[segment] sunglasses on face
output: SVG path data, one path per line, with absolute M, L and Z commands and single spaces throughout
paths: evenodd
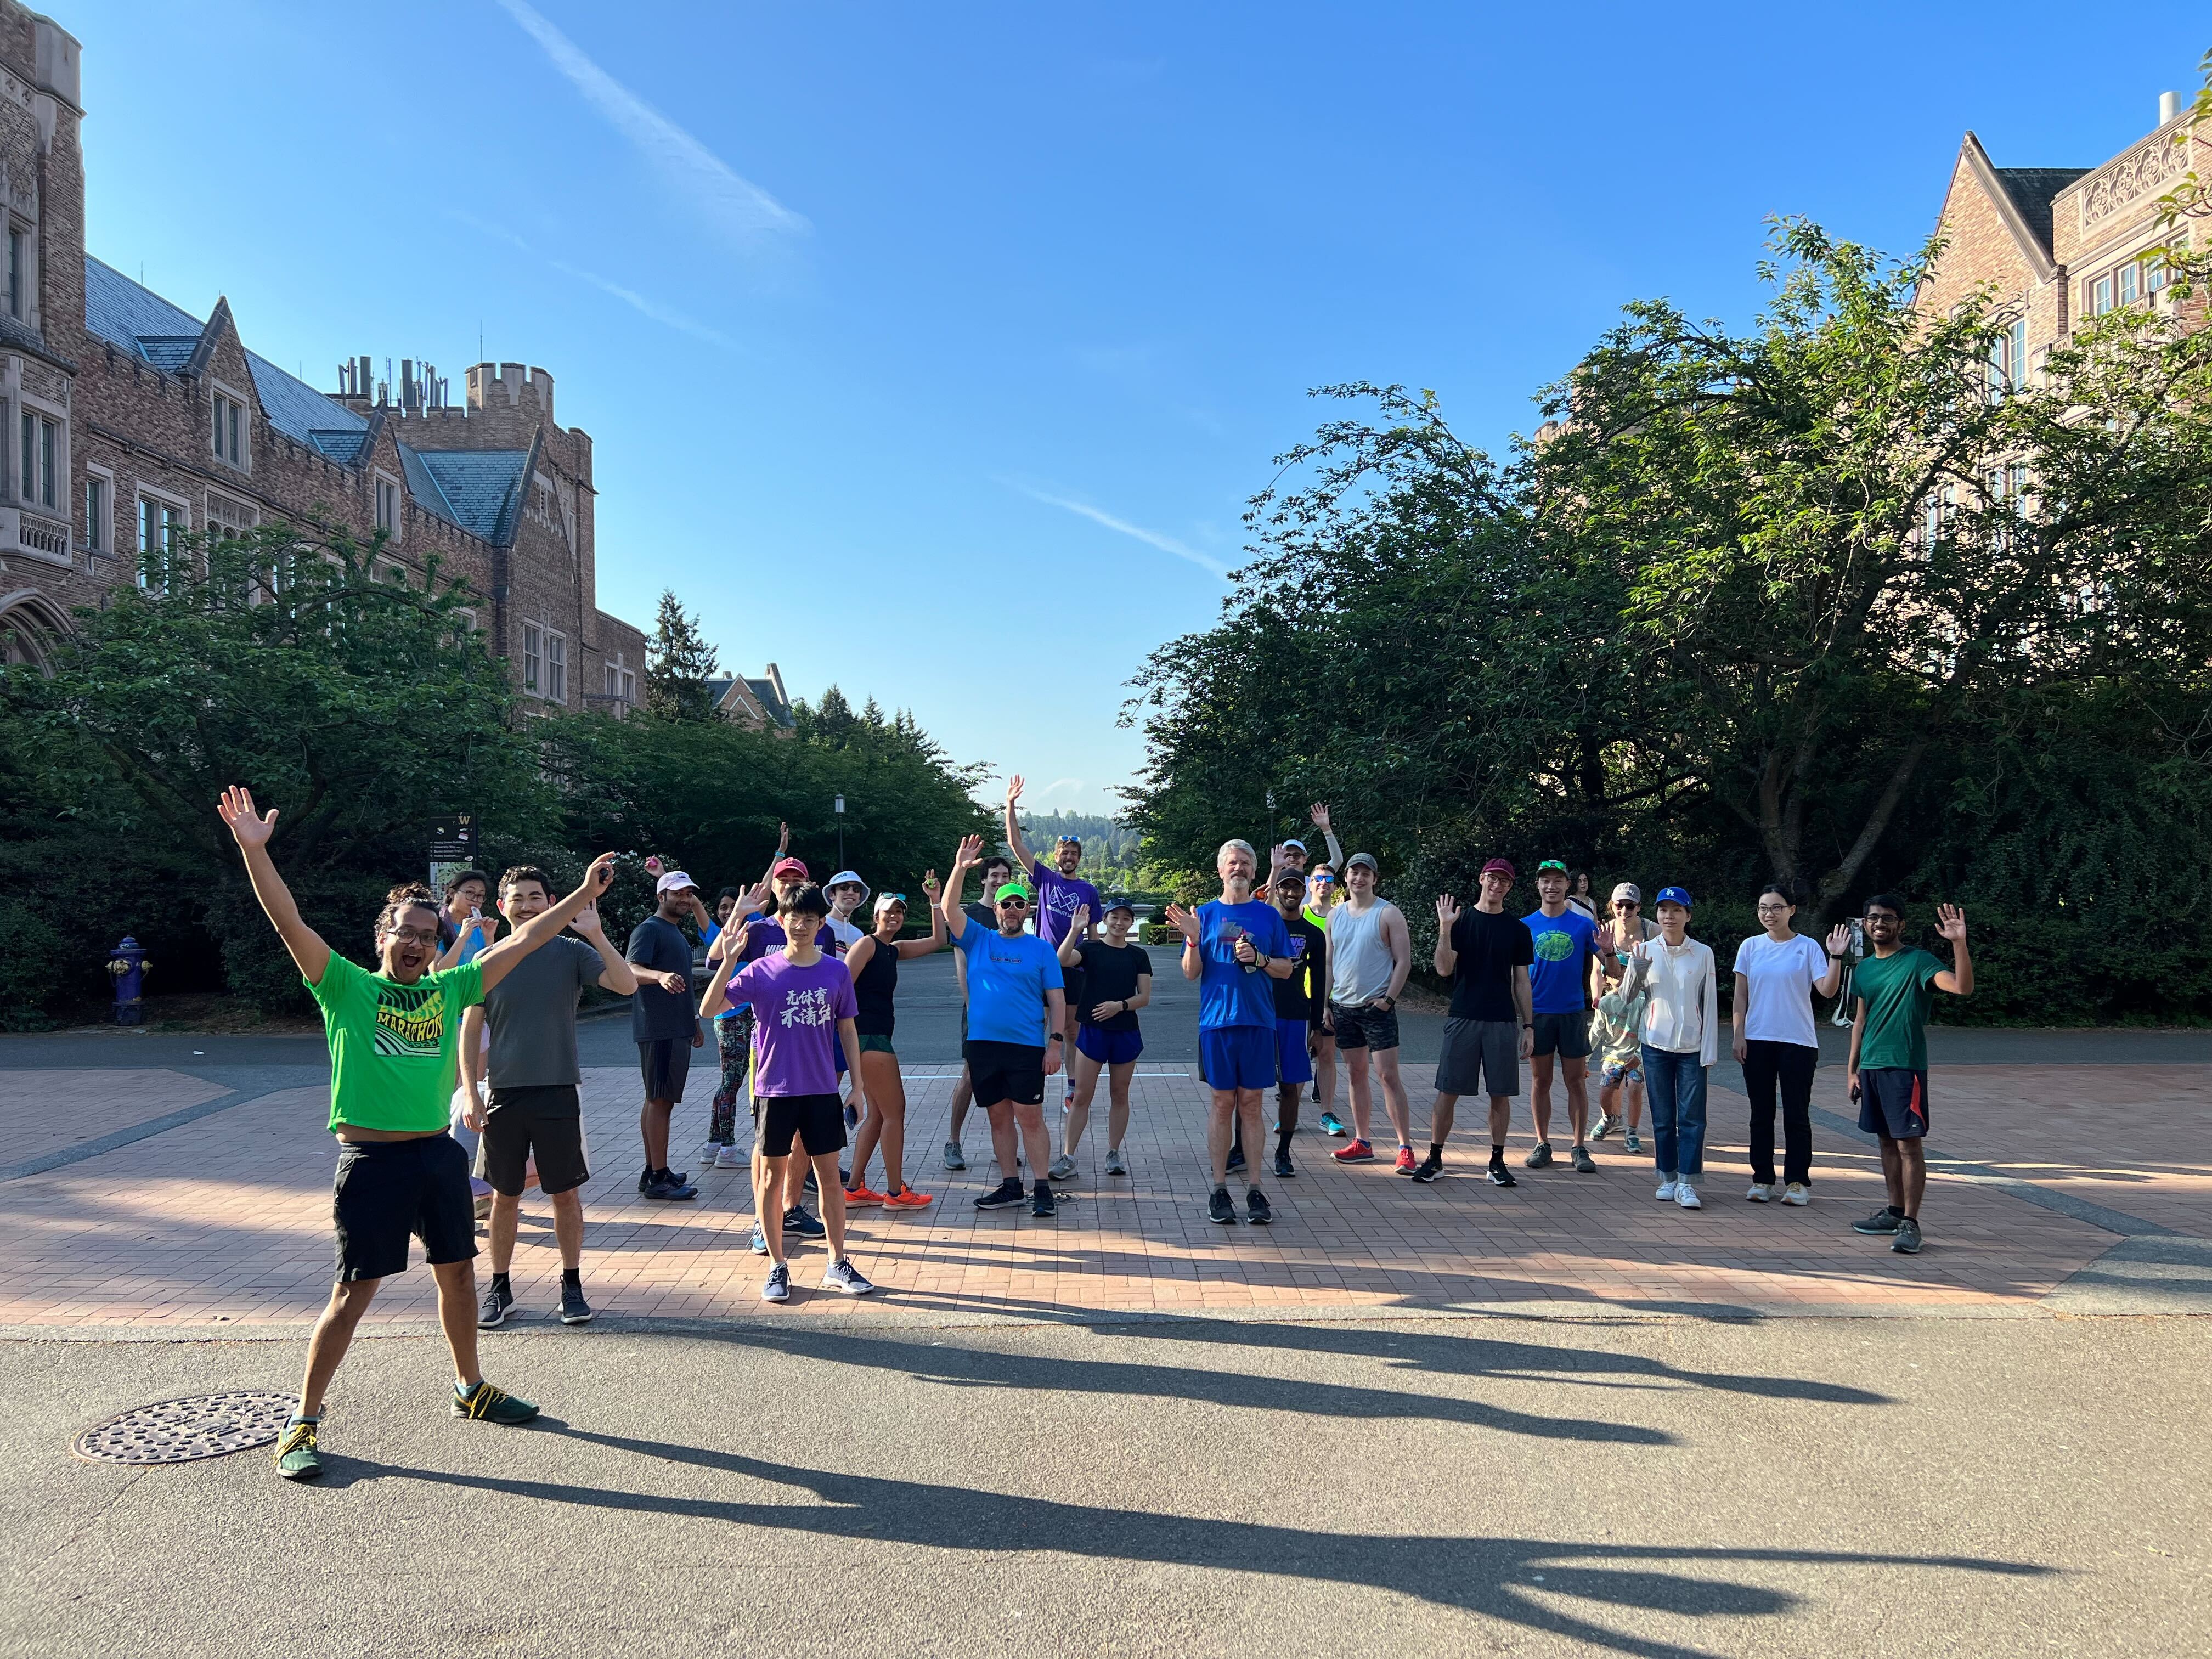
M 1618 911 L 1634 912 L 1641 908 L 1638 902 L 1630 901 L 1614 901 L 1614 907 Z
M 1005 908 L 1027 909 L 1029 902 L 1026 899 L 1017 897 L 997 901 L 997 907 Z

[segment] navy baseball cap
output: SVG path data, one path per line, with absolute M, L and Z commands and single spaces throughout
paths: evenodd
M 1655 905 L 1673 902 L 1690 910 L 1695 908 L 1690 892 L 1680 886 L 1669 885 L 1660 890 L 1654 901 Z

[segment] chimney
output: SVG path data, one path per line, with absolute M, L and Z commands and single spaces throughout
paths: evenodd
M 2159 126 L 2163 127 L 2176 119 L 2182 113 L 2183 103 L 2181 94 L 2176 91 L 2164 91 L 2159 96 Z

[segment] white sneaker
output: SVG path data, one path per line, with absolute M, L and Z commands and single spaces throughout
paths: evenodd
M 1804 1183 L 1792 1182 L 1788 1184 L 1781 1201 L 1785 1205 L 1802 1207 L 1809 1203 L 1809 1190 Z
M 1675 1201 L 1681 1209 L 1702 1209 L 1702 1201 L 1690 1180 L 1684 1178 L 1678 1181 L 1675 1192 Z
M 1108 1153 L 1104 1166 L 1105 1171 L 1108 1175 L 1124 1176 L 1127 1174 L 1127 1167 L 1122 1153 L 1119 1148 L 1110 1148 Z
M 738 1169 L 746 1167 L 748 1161 L 746 1155 L 733 1144 L 718 1147 L 713 1165 L 719 1169 Z
M 1754 1183 L 1749 1187 L 1746 1195 L 1748 1201 L 1757 1203 L 1765 1203 L 1770 1201 L 1773 1195 L 1773 1186 L 1770 1183 Z
M 1676 1200 L 1680 1184 L 1676 1177 L 1672 1176 L 1664 1176 L 1654 1196 L 1661 1202 L 1673 1201 Z

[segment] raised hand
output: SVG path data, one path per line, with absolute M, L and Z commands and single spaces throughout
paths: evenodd
M 925 872 L 921 884 L 927 898 L 934 905 L 940 894 L 940 884 L 936 872 L 932 869 Z
M 1962 908 L 1953 904 L 1942 904 L 1938 907 L 1938 933 L 1942 938 L 1954 943 L 1963 942 L 1966 937 L 1966 922 Z
M 1316 803 L 1310 807 L 1310 816 L 1314 826 L 1326 835 L 1329 834 L 1333 828 L 1329 807 L 1324 803 Z
M 1011 807 L 1021 798 L 1024 786 L 1024 778 L 1020 775 L 1012 775 L 1007 781 L 1006 797 L 1006 804 Z
M 1164 918 L 1182 934 L 1187 943 L 1194 946 L 1198 945 L 1200 939 L 1200 923 L 1194 912 L 1171 902 L 1164 910 Z
M 280 809 L 271 807 L 265 815 L 258 815 L 250 790 L 234 785 L 226 789 L 217 803 L 216 811 L 242 849 L 267 845 Z
M 586 905 L 570 922 L 571 929 L 580 934 L 588 938 L 602 931 L 596 902 Z
M 665 866 L 659 855 L 647 855 L 644 862 L 644 867 L 648 873 L 657 878 L 665 872 Z
M 1847 954 L 1851 942 L 1851 930 L 1847 923 L 1841 923 L 1833 927 L 1826 937 L 1826 950 L 1831 957 L 1839 957 Z
M 780 822 L 777 855 L 779 859 L 788 853 L 790 841 L 790 830 L 787 822 Z
M 981 858 L 982 837 L 979 835 L 970 835 L 963 838 L 954 857 L 953 868 L 956 877 L 975 866 Z
M 1087 904 L 1079 904 L 1069 923 L 1069 933 L 1081 934 L 1087 930 L 1090 921 L 1090 911 Z
M 1449 894 L 1439 895 L 1434 902 L 1439 931 L 1448 935 L 1462 915 L 1455 896 Z
M 610 889 L 614 878 L 614 866 L 617 854 L 606 853 L 598 856 L 587 868 L 583 884 L 592 891 L 594 902 Z

